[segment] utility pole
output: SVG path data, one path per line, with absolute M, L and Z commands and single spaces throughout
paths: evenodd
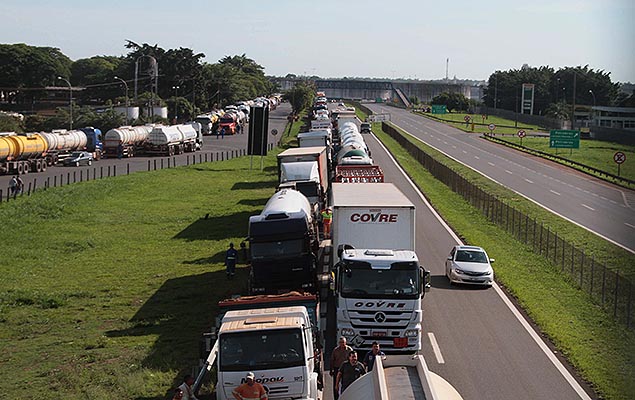
M 577 74 L 575 69 L 574 68 L 573 83 L 573 90 L 572 111 L 572 115 L 571 128 L 575 130 L 575 117 L 576 97 L 576 82 Z

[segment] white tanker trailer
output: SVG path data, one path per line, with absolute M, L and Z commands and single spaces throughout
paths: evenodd
M 145 125 L 141 126 L 124 126 L 109 130 L 104 137 L 104 151 L 107 156 L 113 156 L 132 157 L 136 152 L 143 151 L 145 143 L 154 125 Z
M 153 130 L 149 134 L 145 151 L 149 154 L 154 154 L 169 155 L 180 154 L 184 152 L 194 152 L 197 148 L 197 140 L 201 132 L 195 129 L 193 125 L 187 124 L 181 124 L 170 126 L 155 126 Z

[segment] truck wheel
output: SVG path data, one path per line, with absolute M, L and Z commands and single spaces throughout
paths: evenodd
M 88 160 L 88 166 L 91 166 L 92 164 L 92 160 Z
M 41 167 L 42 172 L 46 171 L 47 169 L 47 164 L 46 162 L 42 162 L 42 169 Z

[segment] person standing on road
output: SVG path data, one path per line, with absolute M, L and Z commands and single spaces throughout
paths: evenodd
M 224 138 L 226 131 L 224 127 L 222 127 L 220 132 L 221 136 L 221 139 L 225 139 Z
M 198 399 L 194 394 L 192 389 L 192 385 L 193 385 L 195 381 L 193 377 L 190 375 L 185 375 L 183 381 L 182 385 L 181 385 L 177 388 L 180 389 L 183 394 L 182 397 L 183 400 L 198 400 Z
M 326 239 L 330 238 L 330 234 L 332 218 L 332 211 L 330 207 L 326 207 L 320 214 L 322 218 L 323 228 L 324 238 Z
M 385 356 L 384 352 L 380 350 L 379 342 L 375 341 L 372 344 L 372 349 L 367 352 L 363 360 L 363 364 L 364 364 L 368 372 L 372 371 L 375 362 L 375 358 L 378 357 Z
M 123 142 L 124 141 L 120 140 L 118 145 L 117 148 L 117 155 L 118 159 L 122 159 L 124 150 Z
M 358 362 L 357 354 L 354 350 L 349 353 L 348 361 L 344 362 L 341 366 L 336 379 L 336 384 L 335 386 L 338 390 L 340 394 L 344 392 L 348 386 L 354 382 L 357 379 L 366 373 L 366 370 L 363 364 Z
M 16 194 L 19 195 L 23 193 L 24 187 L 24 183 L 21 177 L 19 176 L 17 176 L 16 187 Z
M 226 252 L 225 260 L 225 264 L 226 268 L 227 278 L 230 279 L 235 275 L 235 270 L 236 262 L 238 255 L 238 251 L 234 248 L 234 244 L 230 242 L 229 248 Z
M 16 191 L 17 189 L 17 176 L 13 176 L 9 183 L 9 191 L 12 196 Z
M 332 352 L 330 360 L 330 370 L 329 375 L 335 379 L 338 375 L 340 367 L 343 363 L 347 361 L 349 353 L 354 350 L 349 346 L 347 345 L 347 341 L 345 337 L 340 337 L 338 345 Z M 333 396 L 334 400 L 338 399 L 339 395 L 338 391 L 336 387 L 335 382 L 333 382 Z
M 246 382 L 242 384 L 233 390 L 232 394 L 236 400 L 268 400 L 267 394 L 261 383 L 255 382 L 255 376 L 253 372 L 249 372 L 246 376 Z

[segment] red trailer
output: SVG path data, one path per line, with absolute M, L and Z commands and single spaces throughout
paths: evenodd
M 348 183 L 379 183 L 384 182 L 384 173 L 378 165 L 337 165 L 335 173 L 335 182 Z

